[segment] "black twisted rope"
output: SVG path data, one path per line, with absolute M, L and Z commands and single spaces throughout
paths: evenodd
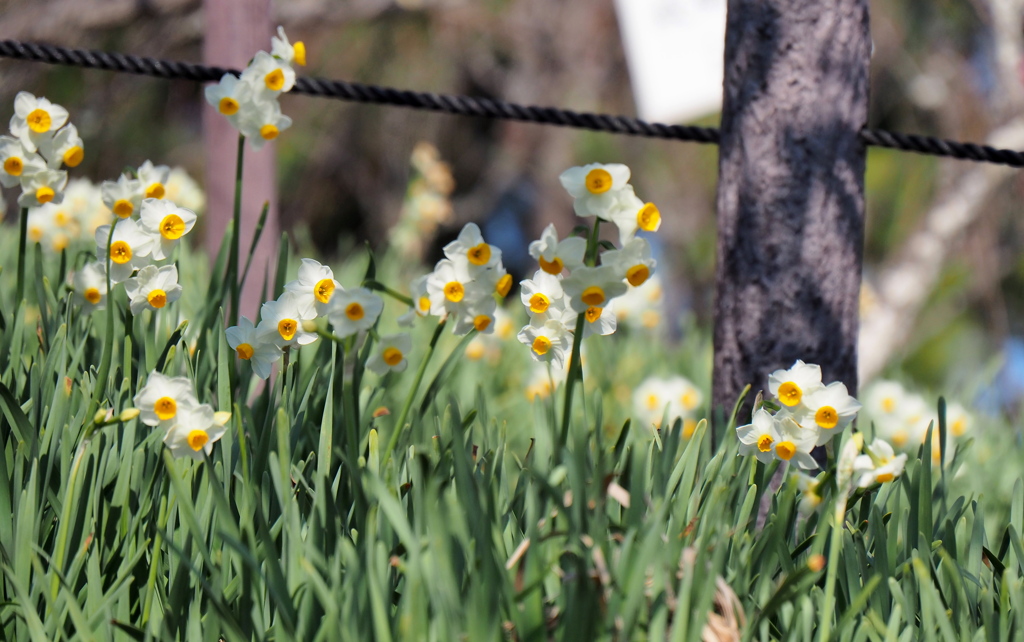
M 719 144 L 719 129 L 651 123 L 631 117 L 577 112 L 551 107 L 527 106 L 498 100 L 403 90 L 388 87 L 300 76 L 291 92 L 301 94 L 334 98 L 348 101 L 389 105 L 443 112 L 451 114 L 512 120 L 655 138 Z M 51 45 L 0 39 L 0 57 L 145 75 L 169 79 L 184 79 L 201 82 L 217 81 L 226 73 L 240 75 L 238 70 L 91 50 L 72 49 Z M 890 148 L 930 155 L 1024 167 L 1024 153 L 981 145 L 864 128 L 859 135 L 867 145 Z

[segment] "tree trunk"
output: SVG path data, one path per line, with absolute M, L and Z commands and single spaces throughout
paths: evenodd
M 264 202 L 270 202 L 270 209 L 240 301 L 240 314 L 253 319 L 262 302 L 262 290 L 265 272 L 269 272 L 272 288 L 279 234 L 276 193 L 275 145 L 271 141 L 256 153 L 247 146 L 244 156 L 239 271 L 244 268 L 256 225 Z M 203 0 L 205 31 L 203 58 L 206 64 L 243 69 L 258 50 L 269 51 L 274 32 L 271 25 L 269 0 Z M 212 106 L 203 109 L 203 126 L 206 163 L 207 221 L 204 240 L 212 262 L 216 256 L 227 226 L 233 215 L 238 132 Z
M 742 388 L 749 383 L 753 391 L 738 419 L 745 424 L 754 393 L 767 387 L 767 374 L 799 359 L 822 366 L 823 381 L 842 381 L 856 395 L 858 316 L 863 244 L 865 147 L 857 137 L 867 120 L 870 41 L 867 0 L 729 0 L 725 52 L 725 75 L 717 199 L 718 225 L 714 343 L 713 408 L 720 418 L 730 412 Z

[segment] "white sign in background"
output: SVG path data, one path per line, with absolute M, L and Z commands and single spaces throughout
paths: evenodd
M 676 123 L 690 121 L 720 111 L 722 97 L 726 11 L 726 0 L 615 0 L 616 7 L 639 117 L 650 122 Z

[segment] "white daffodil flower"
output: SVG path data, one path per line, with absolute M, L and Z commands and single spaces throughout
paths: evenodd
M 244 316 L 239 319 L 239 325 L 227 328 L 225 332 L 228 345 L 235 351 L 238 358 L 249 362 L 254 373 L 262 379 L 267 379 L 270 375 L 273 364 L 281 358 L 283 353 L 280 347 L 268 337 L 260 337 L 255 326 L 251 320 Z
M 551 306 L 557 306 L 565 297 L 561 278 L 539 269 L 531 279 L 520 281 L 520 294 L 523 305 L 527 307 L 532 317 L 546 314 Z
M 655 428 L 660 427 L 668 409 L 667 421 L 671 423 L 673 419 L 671 408 L 674 392 L 668 382 L 661 377 L 651 376 L 641 382 L 634 391 L 632 396 L 633 412 L 644 425 Z
M 559 241 L 554 224 L 549 224 L 543 231 L 540 239 L 530 243 L 529 248 L 530 256 L 537 260 L 541 269 L 545 272 L 552 275 L 560 275 L 564 269 L 573 270 L 583 265 L 587 242 L 584 238 L 572 237 Z
M 244 85 L 240 79 L 232 74 L 226 73 L 222 77 L 218 84 L 207 86 L 204 91 L 204 95 L 207 102 L 225 116 L 232 125 L 237 128 L 239 113 L 242 107 L 244 93 L 243 89 Z
M 653 259 L 650 245 L 646 239 L 635 237 L 625 243 L 621 249 L 607 251 L 602 256 L 602 265 L 613 267 L 617 275 L 627 281 L 631 286 L 636 287 L 643 285 L 654 272 L 657 262 Z
M 133 398 L 134 406 L 140 410 L 140 421 L 153 427 L 174 419 L 183 408 L 192 408 L 198 405 L 193 384 L 187 377 L 169 377 L 157 371 L 153 371 L 148 376 L 145 384 Z
M 332 269 L 310 258 L 302 258 L 296 279 L 285 284 L 285 290 L 293 292 L 298 298 L 301 305 L 308 306 L 314 316 L 323 315 L 327 313 L 332 296 L 337 289 L 341 289 L 341 284 L 334 279 Z
M 574 199 L 574 209 L 577 215 L 583 217 L 595 216 L 603 220 L 612 220 L 612 214 L 617 210 L 620 193 L 628 183 L 630 176 L 630 169 L 622 164 L 604 164 L 594 163 L 579 167 L 573 167 L 562 173 L 559 178 L 562 185 Z
M 28 150 L 20 140 L 6 136 L 0 136 L 0 185 L 8 188 L 20 185 L 21 179 L 42 171 L 46 168 L 46 163 L 41 156 Z
M 583 313 L 590 307 L 604 307 L 613 299 L 627 292 L 627 286 L 614 266 L 603 266 L 597 267 L 582 267 L 572 272 L 570 276 L 564 279 L 561 284 L 564 292 L 569 299 L 569 306 L 578 313 Z
M 775 446 L 780 440 L 780 435 L 775 425 L 775 418 L 763 407 L 754 411 L 750 424 L 743 425 L 736 428 L 737 436 L 740 443 L 738 454 L 743 456 L 753 454 L 759 461 L 766 464 L 774 459 Z
M 947 405 L 946 412 L 946 417 L 947 433 L 950 437 L 957 438 L 963 437 L 967 433 L 971 426 L 972 418 L 963 405 L 957 402 L 952 402 Z
M 281 132 L 289 128 L 292 124 L 292 119 L 282 114 L 280 107 L 276 100 L 250 100 L 242 104 L 237 122 L 238 129 L 247 139 L 252 149 L 259 150 L 266 142 L 276 139 Z
M 478 273 L 496 266 L 501 263 L 501 250 L 496 247 L 485 242 L 478 226 L 474 223 L 467 223 L 460 232 L 457 239 L 445 245 L 444 250 L 445 256 L 454 263 L 466 262 L 469 275 L 475 278 Z
M 263 303 L 261 310 L 261 320 L 256 329 L 259 341 L 270 340 L 281 348 L 294 345 L 307 345 L 317 340 L 317 333 L 304 330 L 303 321 L 315 319 L 311 309 L 303 305 L 293 292 L 286 291 L 277 300 Z
M 155 166 L 150 160 L 146 160 L 137 170 L 137 177 L 140 183 L 144 198 L 163 199 L 166 193 L 166 186 L 170 173 L 170 167 L 165 165 Z
M 769 375 L 769 391 L 774 396 L 785 406 L 791 408 L 798 405 L 805 395 L 822 387 L 820 366 L 813 364 L 806 364 L 801 360 L 797 360 L 790 369 L 779 369 Z
M 48 168 L 53 169 L 59 169 L 63 165 L 74 168 L 78 166 L 84 159 L 84 142 L 73 124 L 69 123 L 54 134 L 53 138 L 45 138 L 40 141 L 39 151 L 47 160 Z
M 503 298 L 507 296 L 511 288 L 512 282 L 512 275 L 508 273 L 500 259 L 495 266 L 475 273 L 474 280 L 480 287 L 484 291 L 495 294 Z
M 87 179 L 83 178 L 70 179 L 64 193 L 65 197 L 61 204 L 71 215 L 78 230 L 78 234 L 84 238 L 92 238 L 96 228 L 101 225 L 110 223 L 112 219 L 112 213 L 103 205 L 99 187 Z
M 271 55 L 283 61 L 289 65 L 294 63 L 304 67 L 306 64 L 306 49 L 303 41 L 298 41 L 293 44 L 290 43 L 282 26 L 278 26 L 277 31 L 277 36 L 271 38 Z
M 23 174 L 20 181 L 22 192 L 18 200 L 19 206 L 23 208 L 37 207 L 50 202 L 61 203 L 63 199 L 63 192 L 68 180 L 67 173 L 62 170 L 55 170 L 45 169 L 29 175 Z
M 258 51 L 249 65 L 243 72 L 242 80 L 251 83 L 265 99 L 274 99 L 282 93 L 290 91 L 295 84 L 296 73 L 289 63 L 263 51 Z
M 230 413 L 215 413 L 209 404 L 201 404 L 193 407 L 183 408 L 174 423 L 168 430 L 163 441 L 175 458 L 188 457 L 201 462 L 206 454 L 211 454 L 213 444 L 221 438 L 226 431 L 226 424 L 230 417 Z
M 412 338 L 407 332 L 381 336 L 374 354 L 366 361 L 366 367 L 377 374 L 382 376 L 389 371 L 400 372 L 404 371 L 408 365 L 407 357 L 412 348 Z
M 703 401 L 703 394 L 699 388 L 690 380 L 680 375 L 677 375 L 669 378 L 667 382 L 671 392 L 671 399 L 678 415 L 684 417 L 693 417 Z
M 560 320 L 549 319 L 539 326 L 530 324 L 524 327 L 517 336 L 518 340 L 531 348 L 531 355 L 535 361 L 552 363 L 554 367 L 561 368 L 565 365 L 566 351 L 570 348 L 573 335 Z
M 182 167 L 176 167 L 171 169 L 165 184 L 165 194 L 164 198 L 173 202 L 179 206 L 199 214 L 205 210 L 206 202 L 206 196 L 199 184 Z
M 879 380 L 872 383 L 865 391 L 863 397 L 865 405 L 865 411 L 875 422 L 899 417 L 903 402 L 909 395 L 898 381 L 884 380 Z
M 126 219 L 118 222 L 110 239 L 109 255 L 110 259 L 110 280 L 112 284 L 122 282 L 129 278 L 135 270 L 146 266 L 151 262 L 152 238 L 143 232 L 135 221 L 131 219 Z M 108 256 L 108 248 L 107 244 L 110 233 L 111 225 L 104 225 L 97 228 L 94 236 L 97 247 L 97 257 L 103 257 Z
M 416 278 L 410 284 L 410 288 L 411 298 L 416 315 L 423 317 L 431 314 L 432 306 L 427 284 L 430 275 L 426 274 Z
M 441 259 L 435 266 L 434 271 L 428 275 L 426 286 L 431 305 L 431 315 L 442 316 L 447 314 L 458 315 L 467 307 L 478 301 L 491 296 L 491 292 L 488 287 L 473 280 L 468 270 L 468 262 L 455 262 L 449 259 Z
M 801 405 L 803 409 L 798 419 L 799 423 L 805 427 L 816 427 L 819 431 L 817 446 L 824 445 L 853 421 L 861 407 L 860 403 L 848 393 L 846 386 L 840 382 L 833 382 L 826 386 L 809 392 L 803 397 Z
M 823 500 L 819 491 L 821 476 L 814 477 L 802 472 L 796 471 L 790 475 L 801 495 L 798 505 L 798 512 L 801 516 L 806 517 L 814 513 Z
M 660 210 L 651 202 L 646 203 L 636 196 L 631 185 L 627 185 L 619 194 L 617 205 L 611 214 L 611 219 L 616 225 L 619 230 L 620 238 L 620 244 L 624 245 L 635 236 L 638 230 L 649 232 L 655 232 L 660 228 L 661 222 Z
M 15 96 L 14 112 L 9 125 L 11 133 L 20 140 L 28 151 L 35 152 L 41 142 L 50 137 L 67 122 L 69 114 L 67 110 L 43 97 L 38 98 L 27 92 L 22 91 Z
M 780 460 L 794 463 L 799 467 L 805 470 L 811 470 L 820 467 L 810 454 L 817 441 L 818 431 L 811 428 L 803 428 L 785 411 L 780 411 L 774 418 L 775 431 L 772 436 L 776 438 L 773 447 L 773 455 Z
M 95 261 L 86 264 L 80 269 L 75 272 L 72 281 L 75 302 L 79 305 L 88 313 L 105 308 L 107 291 L 105 267 L 104 263 L 100 261 Z
M 882 439 L 875 439 L 871 444 L 865 447 L 866 453 L 857 457 L 854 462 L 854 473 L 857 478 L 856 485 L 861 488 L 892 481 L 903 473 L 907 458 L 906 454 L 895 455 L 892 446 Z
M 132 315 L 138 315 L 145 309 L 156 311 L 175 301 L 181 296 L 182 288 L 178 281 L 178 274 L 176 265 L 167 265 L 159 267 L 151 265 L 141 268 L 137 275 L 125 281 L 125 291 L 129 298 Z
M 582 313 L 585 319 L 583 335 L 584 338 L 593 335 L 605 336 L 613 334 L 617 328 L 617 319 L 614 313 L 606 308 L 598 307 L 589 307 Z
M 327 315 L 336 335 L 342 338 L 347 337 L 368 329 L 373 326 L 383 309 L 384 303 L 380 296 L 367 288 L 360 287 L 335 291 L 328 308 Z
M 160 200 L 156 198 L 146 198 L 141 203 L 139 220 L 142 230 L 152 238 L 152 256 L 154 260 L 162 260 L 168 258 L 182 236 L 191 231 L 195 224 L 197 217 L 194 212 L 178 206 L 168 200 Z
M 128 218 L 139 209 L 143 195 L 142 183 L 127 174 L 121 174 L 116 181 L 104 181 L 100 186 L 102 202 L 119 218 L 124 219 Z
M 485 297 L 476 300 L 463 308 L 456 317 L 456 322 L 452 333 L 458 336 L 462 336 L 474 329 L 483 334 L 493 334 L 494 328 L 495 312 L 497 305 L 493 297 Z

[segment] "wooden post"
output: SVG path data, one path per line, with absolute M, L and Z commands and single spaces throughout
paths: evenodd
M 277 218 L 275 144 L 269 143 L 256 153 L 246 145 L 243 167 L 242 226 L 240 237 L 240 271 L 244 266 L 263 203 L 269 201 L 270 209 L 240 302 L 240 314 L 254 320 L 261 303 L 265 270 L 269 270 L 272 286 L 280 231 Z M 203 0 L 205 30 L 204 60 L 206 64 L 243 69 L 258 50 L 270 51 L 271 37 L 275 32 L 271 25 L 269 0 Z M 216 256 L 228 224 L 232 220 L 234 196 L 238 132 L 214 109 L 204 104 L 203 117 L 204 144 L 206 161 L 207 221 L 204 240 L 212 263 Z
M 858 316 L 863 244 L 865 148 L 857 136 L 867 122 L 870 39 L 867 0 L 729 0 L 725 52 L 725 75 L 717 199 L 718 223 L 713 390 L 714 411 L 728 415 L 744 385 L 750 383 L 753 391 L 738 419 L 746 424 L 754 392 L 767 388 L 767 375 L 775 369 L 790 367 L 796 359 L 821 364 L 824 381 L 840 380 L 856 395 Z

